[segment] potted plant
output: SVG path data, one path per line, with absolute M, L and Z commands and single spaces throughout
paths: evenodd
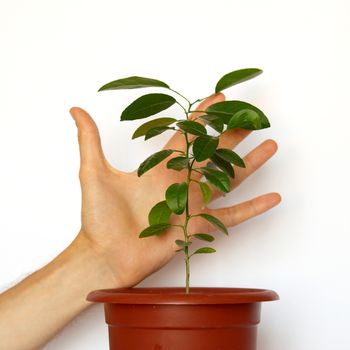
M 149 225 L 140 232 L 139 239 L 166 234 L 166 230 L 172 226 L 177 226 L 183 231 L 183 239 L 176 240 L 177 252 L 184 254 L 186 277 L 185 288 L 136 288 L 108 289 L 93 291 L 87 296 L 87 300 L 104 303 L 106 321 L 109 326 L 110 349 L 131 350 L 233 350 L 256 350 L 257 326 L 260 320 L 260 312 L 261 302 L 279 299 L 274 291 L 259 289 L 219 288 L 190 288 L 190 260 L 198 254 L 208 254 L 216 252 L 209 244 L 214 241 L 214 236 L 202 232 L 190 233 L 188 227 L 190 220 L 195 217 L 206 220 L 224 234 L 228 235 L 227 227 L 217 218 L 204 212 L 190 212 L 188 186 L 192 181 L 198 185 L 203 197 L 203 208 L 209 203 L 212 193 L 210 185 L 224 193 L 230 191 L 230 179 L 235 177 L 235 167 L 245 167 L 244 161 L 230 149 L 218 147 L 220 136 L 228 130 L 236 128 L 252 130 L 264 129 L 270 126 L 268 119 L 260 109 L 246 102 L 235 100 L 219 102 L 211 105 L 201 112 L 200 116 L 190 119 L 189 115 L 193 112 L 193 106 L 205 98 L 192 102 L 162 81 L 143 77 L 133 76 L 116 80 L 102 86 L 98 91 L 154 87 L 166 89 L 180 97 L 180 101 L 168 94 L 160 93 L 152 93 L 141 96 L 124 109 L 121 115 L 121 121 L 147 118 L 164 110 L 177 103 L 184 111 L 184 117 L 180 119 L 161 117 L 148 121 L 137 128 L 132 138 L 143 137 L 147 140 L 169 130 L 182 133 L 186 143 L 186 151 L 167 149 L 156 152 L 140 164 L 137 173 L 139 177 L 161 162 L 166 161 L 169 171 L 186 171 L 186 181 L 170 185 L 165 192 L 164 200 L 151 207 L 148 218 Z M 250 68 L 233 71 L 223 76 L 217 83 L 215 89 L 216 93 L 252 78 L 262 73 L 261 69 Z M 195 250 L 190 249 L 194 239 L 207 243 L 202 247 Z M 200 173 L 207 181 L 191 179 L 193 172 Z M 173 214 L 184 220 L 176 225 L 171 222 Z

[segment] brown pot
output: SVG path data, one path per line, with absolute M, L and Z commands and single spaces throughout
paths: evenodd
M 109 337 L 110 349 L 115 350 L 256 350 L 257 328 L 260 321 L 261 302 L 280 299 L 274 291 L 259 289 L 219 288 L 191 288 L 190 293 L 186 295 L 183 288 L 126 288 L 124 289 L 108 289 L 93 291 L 87 297 L 88 301 L 105 303 L 105 318 L 109 328 Z

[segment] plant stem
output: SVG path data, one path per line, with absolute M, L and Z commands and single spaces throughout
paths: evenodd
M 187 101 L 190 106 L 189 105 L 189 110 L 191 106 L 192 105 L 190 101 L 184 96 L 180 93 L 173 89 L 170 88 L 168 89 L 172 91 Z
M 186 205 L 185 209 L 185 213 L 186 217 L 184 227 L 184 239 L 187 244 L 190 240 L 190 237 L 188 233 L 188 223 L 191 216 L 189 209 L 189 188 L 191 180 L 192 168 L 194 164 L 195 159 L 189 162 L 187 167 L 188 171 L 187 176 L 187 180 L 186 182 L 188 187 Z M 190 263 L 189 246 L 184 247 L 185 256 L 186 278 L 186 294 L 189 294 L 190 272 Z M 184 132 L 185 139 L 186 143 L 186 157 L 190 160 L 190 156 L 189 152 L 191 144 L 189 141 L 187 132 Z M 192 105 L 189 101 L 189 107 L 186 113 L 186 117 L 189 118 L 189 112 Z
M 187 245 L 184 249 L 185 254 L 186 276 L 186 294 L 189 294 L 189 288 L 190 270 L 190 266 L 189 249 Z M 184 231 L 185 241 L 187 243 L 189 242 L 188 227 L 188 222 L 190 217 L 189 208 L 189 190 L 188 188 L 187 194 L 186 207 L 185 209 L 186 219 L 184 227 Z M 187 183 L 188 187 L 189 187 L 191 179 L 191 174 L 193 162 L 189 162 L 188 165 Z M 187 133 L 185 133 L 186 147 L 186 157 L 189 158 L 189 152 L 190 144 L 189 142 Z
M 190 240 L 190 236 L 188 232 L 188 224 L 191 217 L 192 217 L 189 211 L 189 188 L 191 180 L 192 168 L 194 164 L 195 159 L 192 160 L 188 162 L 187 170 L 188 170 L 186 183 L 187 183 L 188 188 L 186 201 L 185 214 L 186 215 L 185 222 L 183 226 L 184 237 L 184 241 L 188 244 Z M 185 256 L 186 280 L 186 294 L 189 294 L 190 290 L 190 259 L 191 255 L 189 253 L 189 248 L 187 244 L 184 249 Z M 189 114 L 191 110 L 192 105 L 200 100 L 198 100 L 192 103 L 185 97 L 176 91 L 171 89 L 172 91 L 176 93 L 187 101 L 189 105 L 187 110 L 180 104 L 179 104 L 184 110 L 186 115 L 186 119 L 189 119 Z M 186 146 L 186 152 L 185 156 L 190 160 L 190 148 L 191 144 L 189 141 L 188 134 L 187 132 L 183 132 L 185 138 Z
M 184 106 L 180 103 L 177 101 L 176 102 L 184 111 L 187 117 L 188 113 L 187 115 L 188 112 Z

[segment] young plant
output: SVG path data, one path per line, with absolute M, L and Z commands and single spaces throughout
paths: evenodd
M 144 137 L 145 141 L 168 130 L 182 133 L 186 143 L 186 151 L 171 149 L 162 150 L 153 154 L 141 163 L 137 172 L 139 177 L 174 153 L 180 153 L 176 156 L 167 161 L 167 168 L 176 171 L 187 170 L 187 178 L 184 182 L 171 184 L 165 192 L 165 200 L 158 203 L 150 210 L 148 218 L 149 226 L 140 233 L 138 237 L 143 238 L 161 234 L 167 229 L 173 226 L 170 222 L 171 215 L 181 215 L 185 213 L 184 221 L 181 227 L 183 231 L 183 239 L 175 241 L 179 251 L 184 252 L 186 271 L 186 293 L 189 293 L 190 259 L 197 254 L 215 253 L 215 248 L 204 246 L 190 253 L 190 246 L 193 238 L 210 243 L 215 240 L 213 236 L 205 233 L 188 233 L 188 222 L 195 217 L 200 217 L 210 223 L 220 231 L 228 235 L 227 228 L 219 219 L 206 213 L 189 213 L 189 185 L 191 181 L 197 183 L 202 193 L 204 208 L 209 203 L 212 195 L 211 189 L 205 181 L 198 181 L 191 178 L 192 172 L 198 172 L 212 185 L 222 192 L 226 193 L 230 191 L 231 181 L 235 176 L 234 166 L 245 167 L 244 161 L 232 149 L 218 148 L 220 137 L 228 130 L 238 128 L 242 129 L 255 130 L 266 128 L 270 126 L 268 119 L 262 111 L 249 103 L 237 100 L 223 101 L 209 106 L 203 111 L 197 111 L 203 114 L 190 121 L 189 114 L 193 112 L 193 106 L 207 97 L 199 99 L 192 102 L 165 83 L 159 80 L 136 76 L 115 80 L 102 86 L 98 91 L 143 88 L 150 87 L 165 88 L 180 97 L 180 102 L 171 95 L 162 93 L 152 93 L 141 96 L 124 109 L 121 115 L 121 121 L 147 118 L 167 109 L 177 103 L 182 109 L 185 116 L 184 120 L 167 117 L 156 118 L 139 126 L 131 138 Z M 223 76 L 217 83 L 215 89 L 216 93 L 261 74 L 262 70 L 254 68 L 235 70 Z M 196 166 L 197 162 L 208 161 L 206 166 Z M 207 133 L 207 126 L 213 129 L 214 136 Z M 197 136 L 193 141 L 189 141 L 189 134 Z

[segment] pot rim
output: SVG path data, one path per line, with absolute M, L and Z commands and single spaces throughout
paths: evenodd
M 279 298 L 278 294 L 272 290 L 251 288 L 206 287 L 191 287 L 188 295 L 183 287 L 158 287 L 154 288 L 138 287 L 133 288 L 101 289 L 90 292 L 86 298 L 87 301 L 103 303 L 122 304 L 158 304 L 181 305 L 200 305 L 207 304 L 211 305 L 220 304 L 236 304 L 262 302 L 278 300 Z

